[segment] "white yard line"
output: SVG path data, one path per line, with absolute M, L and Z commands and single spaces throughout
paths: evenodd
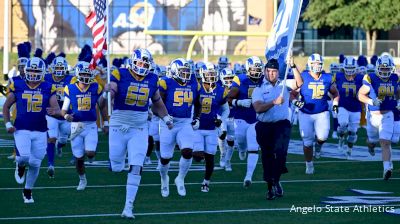
M 382 181 L 382 178 L 354 178 L 350 179 L 330 179 L 308 180 L 283 180 L 280 182 L 284 184 L 287 183 L 303 183 L 336 182 L 361 181 Z M 76 185 L 72 186 L 64 186 L 42 187 L 34 187 L 34 190 L 53 189 L 75 189 Z M 120 185 L 116 184 L 118 185 L 88 185 L 87 188 L 111 188 L 126 187 L 126 185 L 124 184 Z M 243 182 L 239 181 L 222 181 L 220 182 L 211 182 L 211 185 L 236 184 L 243 184 Z M 13 190 L 20 190 L 24 188 L 22 187 L 14 187 L 12 188 L 0 188 L 0 191 Z M 140 187 L 149 187 L 160 186 L 160 183 L 156 183 L 152 184 L 141 184 Z M 263 181 L 253 181 L 252 184 L 265 184 L 265 182 Z M 185 185 L 201 185 L 200 181 L 197 183 L 185 183 Z M 400 178 L 392 178 L 389 180 L 400 180 Z M 171 186 L 175 184 L 170 184 Z
M 138 213 L 133 214 L 136 216 L 150 216 L 171 215 L 176 215 L 199 214 L 207 214 L 230 213 L 241 213 L 256 212 L 260 212 L 291 211 L 292 208 L 261 208 L 259 209 L 240 209 L 218 210 L 213 210 L 187 211 L 165 212 L 160 212 Z M 10 217 L 0 218 L 0 220 L 22 220 L 45 219 L 57 219 L 76 218 L 80 218 L 103 217 L 109 217 L 120 216 L 120 213 L 107 213 L 105 214 L 96 214 L 74 215 L 70 215 L 48 216 L 44 216 L 22 217 Z M 375 207 L 379 206 L 392 207 L 400 207 L 399 203 L 394 205 L 372 205 Z M 340 206 L 343 208 L 347 207 L 348 208 L 352 208 L 356 206 L 361 206 L 359 205 L 352 205 L 350 206 Z M 324 205 L 318 206 L 324 208 Z

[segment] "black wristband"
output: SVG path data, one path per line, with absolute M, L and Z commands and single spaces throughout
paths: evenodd
M 294 64 L 289 67 L 292 68 L 292 69 L 297 67 L 296 64 Z

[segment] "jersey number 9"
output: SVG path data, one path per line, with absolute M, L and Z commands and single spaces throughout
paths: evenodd
M 211 111 L 212 102 L 212 98 L 203 98 L 202 103 L 202 108 L 201 113 L 205 114 L 209 114 Z
M 91 99 L 92 98 L 88 97 L 77 98 L 78 104 L 78 110 L 81 111 L 90 111 L 91 107 Z

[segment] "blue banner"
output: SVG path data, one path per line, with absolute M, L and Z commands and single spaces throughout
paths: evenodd
M 273 58 L 277 59 L 279 63 L 280 67 L 279 71 L 281 80 L 284 76 L 286 71 L 286 58 L 289 50 L 292 46 L 296 31 L 301 9 L 302 5 L 302 0 L 282 0 L 279 7 L 276 17 L 267 42 L 266 52 L 266 56 L 267 60 Z

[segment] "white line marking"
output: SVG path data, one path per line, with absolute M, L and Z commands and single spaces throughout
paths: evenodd
M 356 163 L 375 162 L 380 162 L 378 161 L 367 161 L 347 160 L 334 160 L 332 161 L 314 161 L 314 164 L 320 164 L 339 163 Z M 75 166 L 55 166 L 55 169 L 75 169 Z M 294 161 L 290 162 L 285 162 L 288 164 L 305 164 L 305 162 L 303 161 Z M 86 168 L 105 168 L 105 166 L 101 166 L 91 165 L 89 166 L 84 167 Z M 14 167 L 1 167 L 0 170 L 13 170 L 16 168 Z M 238 162 L 240 163 L 231 163 L 231 165 L 247 165 L 247 163 L 242 163 Z M 44 166 L 40 168 L 42 169 L 46 169 L 49 167 Z M 153 164 L 156 164 L 157 161 L 156 160 L 152 160 Z M 262 163 L 257 163 L 257 165 L 262 165 Z M 6 154 L 9 155 L 11 154 Z M 147 166 L 146 164 L 145 167 Z
M 136 213 L 133 215 L 138 216 L 148 216 L 169 215 L 176 215 L 199 214 L 205 214 L 228 213 L 234 213 L 255 212 L 259 212 L 282 211 L 290 211 L 292 208 L 261 208 L 259 209 L 241 209 L 219 210 L 211 210 L 189 211 L 165 212 Z M 70 215 L 50 216 L 46 216 L 24 217 L 10 217 L 0 218 L 0 220 L 21 220 L 44 219 L 54 219 L 75 218 L 79 218 L 102 217 L 109 217 L 120 216 L 120 213 L 107 213 L 105 214 L 97 214 L 75 215 Z M 396 207 L 400 206 L 398 203 L 393 205 L 373 205 L 373 207 L 381 206 L 390 207 Z M 362 206 L 360 205 L 354 205 L 350 206 L 341 206 L 344 207 L 352 208 L 356 206 Z M 324 205 L 319 207 L 324 208 Z
M 329 182 L 336 182 L 359 181 L 382 181 L 382 178 L 356 178 L 354 179 L 331 179 L 309 180 L 282 180 L 281 183 L 308 183 Z M 34 190 L 53 189 L 71 189 L 71 188 L 75 189 L 76 188 L 75 184 L 74 186 L 64 186 L 42 187 L 34 187 Z M 118 185 L 89 185 L 85 188 L 111 188 L 126 187 L 126 185 L 125 184 L 121 185 L 117 184 Z M 221 182 L 211 182 L 212 185 L 233 184 L 243 184 L 243 182 L 233 181 L 223 181 Z M 22 187 L 14 187 L 12 188 L 0 188 L 0 191 L 13 190 L 21 190 L 24 188 Z M 160 182 L 156 184 L 141 184 L 140 187 L 149 187 L 160 186 Z M 265 182 L 263 181 L 253 181 L 252 184 L 265 184 Z M 201 181 L 197 183 L 185 183 L 185 185 L 201 185 Z M 400 180 L 400 178 L 392 178 L 389 180 Z M 170 184 L 171 186 L 175 184 Z

